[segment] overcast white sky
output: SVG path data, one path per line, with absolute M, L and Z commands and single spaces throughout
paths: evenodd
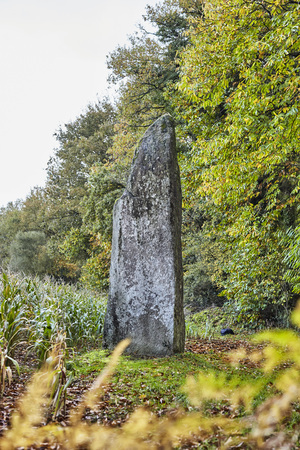
M 88 103 L 103 97 L 108 91 L 106 57 L 118 44 L 125 44 L 128 36 L 136 30 L 136 25 L 141 22 L 146 4 L 155 5 L 159 0 L 0 0 L 0 56 L 1 60 L 0 85 L 0 207 L 19 198 L 25 199 L 33 186 L 43 186 L 46 178 L 46 164 L 56 145 L 53 135 L 60 125 L 75 119 L 85 108 Z

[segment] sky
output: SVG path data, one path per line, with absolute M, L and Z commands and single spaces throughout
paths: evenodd
M 147 4 L 155 5 L 159 0 L 0 0 L 0 176 L 0 207 L 26 197 L 35 186 L 44 186 L 46 178 L 46 166 L 57 145 L 53 135 L 59 127 L 75 119 L 85 110 L 87 105 L 106 95 L 114 95 L 107 82 L 108 72 L 106 65 L 106 56 L 118 46 L 126 44 L 128 36 L 137 30 L 137 24 L 141 22 Z

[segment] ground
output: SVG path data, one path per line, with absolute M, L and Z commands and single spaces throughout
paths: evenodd
M 180 388 L 188 374 L 195 374 L 200 370 L 204 371 L 215 370 L 236 370 L 231 368 L 227 353 L 241 347 L 251 351 L 258 346 L 245 339 L 227 336 L 219 339 L 203 339 L 199 338 L 187 339 L 185 353 L 174 357 L 138 360 L 127 358 L 122 359 L 113 378 L 100 398 L 96 411 L 85 410 L 84 420 L 115 426 L 119 426 L 127 420 L 130 415 L 137 407 L 141 406 L 151 409 L 157 416 L 176 414 L 178 407 L 189 410 L 190 406 Z M 74 374 L 74 380 L 68 389 L 65 408 L 54 420 L 64 426 L 68 425 L 69 415 L 70 410 L 78 404 L 83 394 L 91 385 L 95 378 L 108 361 L 109 355 L 102 350 L 93 350 L 76 355 L 73 360 L 69 361 L 68 366 Z M 18 404 L 18 400 L 23 393 L 27 382 L 35 368 L 33 359 L 25 358 L 25 349 L 21 349 L 16 356 L 21 364 L 22 369 L 20 377 L 16 376 L 10 386 L 6 386 L 0 402 L 0 431 L 1 435 L 9 427 L 11 414 Z M 253 376 L 259 369 L 252 361 L 244 360 L 242 369 L 246 376 Z M 224 414 L 230 414 L 229 408 L 224 405 Z M 213 407 L 208 413 L 214 414 Z M 51 421 L 50 417 L 44 421 Z

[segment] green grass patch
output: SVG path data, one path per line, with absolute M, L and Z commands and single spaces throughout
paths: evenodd
M 142 406 L 150 409 L 158 415 L 164 414 L 179 408 L 189 410 L 193 409 L 182 389 L 188 375 L 197 376 L 198 372 L 207 373 L 214 371 L 217 375 L 226 373 L 229 377 L 238 375 L 242 379 L 249 379 L 250 383 L 258 376 L 262 376 L 261 372 L 247 367 L 236 368 L 215 354 L 196 354 L 187 352 L 165 358 L 141 359 L 133 359 L 127 356 L 122 356 L 110 383 L 105 398 L 99 402 L 105 409 L 109 409 L 109 414 L 119 418 L 123 410 L 123 416 Z M 77 356 L 72 363 L 72 369 L 77 380 L 91 381 L 98 375 L 108 362 L 110 354 L 104 350 L 94 350 Z

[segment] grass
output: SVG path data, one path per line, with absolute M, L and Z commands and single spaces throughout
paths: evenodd
M 253 400 L 253 408 L 255 409 L 269 398 L 273 397 L 278 394 L 275 384 L 275 380 L 286 367 L 278 367 L 268 374 L 264 373 L 260 365 L 249 360 L 238 364 L 231 364 L 226 351 L 227 346 L 237 343 L 251 351 L 256 350 L 261 351 L 261 347 L 249 343 L 249 334 L 244 341 L 240 336 L 227 336 L 218 340 L 203 339 L 201 350 L 204 346 L 205 353 L 197 353 L 187 352 L 164 358 L 142 359 L 134 359 L 129 356 L 121 356 L 118 366 L 103 396 L 99 399 L 97 411 L 88 411 L 86 418 L 93 422 L 106 423 L 114 425 L 121 425 L 133 412 L 136 408 L 143 407 L 158 416 L 174 414 L 178 410 L 189 411 L 197 410 L 188 399 L 188 395 L 182 390 L 188 376 L 196 377 L 200 373 L 208 375 L 214 373 L 218 378 L 226 374 L 228 380 L 238 377 L 241 383 L 249 386 L 258 380 L 262 379 L 262 387 Z M 108 363 L 110 356 L 109 351 L 96 349 L 76 355 L 70 363 L 74 376 L 74 383 L 89 385 Z M 217 399 L 204 401 L 201 408 L 203 414 L 208 416 L 243 417 L 246 413 L 242 406 L 235 409 L 231 408 L 226 400 Z M 292 418 L 287 425 L 290 429 L 300 418 L 299 405 L 295 404 L 293 408 Z M 193 345 L 193 338 L 188 341 Z
M 183 440 L 178 448 L 197 448 L 210 449 L 219 448 L 225 441 L 227 432 L 238 444 L 249 439 L 253 416 L 240 404 L 234 405 L 228 396 L 228 385 L 232 389 L 249 387 L 258 380 L 262 379 L 262 384 L 251 403 L 255 409 L 267 399 L 271 401 L 270 406 L 277 408 L 276 397 L 279 393 L 275 385 L 275 380 L 281 372 L 289 367 L 279 367 L 268 374 L 264 373 L 259 363 L 245 360 L 241 365 L 229 363 L 228 356 L 224 350 L 235 341 L 230 336 L 218 340 L 202 340 L 200 348 L 206 350 L 204 354 L 188 352 L 164 358 L 134 359 L 129 356 L 121 356 L 110 381 L 98 395 L 95 404 L 82 409 L 83 415 L 80 423 L 84 423 L 87 437 L 89 434 L 88 427 L 96 424 L 112 426 L 116 430 L 127 430 L 128 420 L 136 410 L 142 409 L 148 411 L 149 431 L 155 417 L 162 422 L 155 422 L 164 429 L 166 423 L 171 429 L 175 420 L 179 427 L 182 413 L 193 413 L 185 416 L 187 421 L 195 413 L 205 428 L 206 420 L 211 421 L 212 430 L 201 433 L 199 437 L 195 436 L 192 447 L 189 439 L 186 447 Z M 110 353 L 105 350 L 94 349 L 90 351 L 83 351 L 67 362 L 68 376 L 72 373 L 74 377 L 72 384 L 68 390 L 68 403 L 71 408 L 76 408 L 85 392 L 110 360 Z M 299 403 L 294 402 L 291 407 L 291 413 L 273 432 L 280 438 L 283 429 L 288 439 L 296 439 L 296 434 L 299 427 L 300 411 Z M 195 391 L 182 390 L 188 376 L 197 379 L 199 373 L 208 377 L 196 382 L 198 386 Z M 204 385 L 204 391 L 213 389 L 216 396 L 206 397 L 205 391 L 199 402 L 195 400 Z M 219 397 L 218 378 L 222 381 L 221 390 L 227 392 L 224 397 Z M 62 416 L 57 423 L 68 423 L 68 416 Z M 227 420 L 227 431 L 215 423 L 223 424 L 222 420 Z M 245 348 L 253 350 L 248 341 L 240 341 L 241 345 L 245 344 Z M 216 383 L 212 381 L 211 375 L 216 377 Z M 238 384 L 232 383 L 233 379 L 238 379 Z M 107 433 L 105 426 L 100 432 Z M 139 412 L 140 416 L 142 421 L 143 413 Z M 246 446 L 241 448 L 259 448 Z M 265 433 L 263 427 L 260 433 Z M 193 344 L 193 339 L 188 342 Z M 216 351 L 211 351 L 214 346 Z
M 229 376 L 236 375 L 236 369 L 220 356 L 211 353 L 204 355 L 187 352 L 165 358 L 143 359 L 133 359 L 127 356 L 122 356 L 110 383 L 105 401 L 102 399 L 99 404 L 113 417 L 117 417 L 121 420 L 138 407 L 146 407 L 158 415 L 169 413 L 178 408 L 189 410 L 193 409 L 182 389 L 188 375 L 196 375 L 200 372 L 205 373 L 215 372 L 217 375 L 226 372 Z M 75 380 L 87 383 L 92 381 L 108 362 L 109 356 L 108 352 L 103 350 L 95 350 L 76 356 L 72 363 Z M 263 375 L 259 369 L 254 371 L 253 368 L 243 367 L 239 372 L 240 379 L 247 379 L 251 382 L 258 376 Z M 94 419 L 98 416 L 96 412 Z

